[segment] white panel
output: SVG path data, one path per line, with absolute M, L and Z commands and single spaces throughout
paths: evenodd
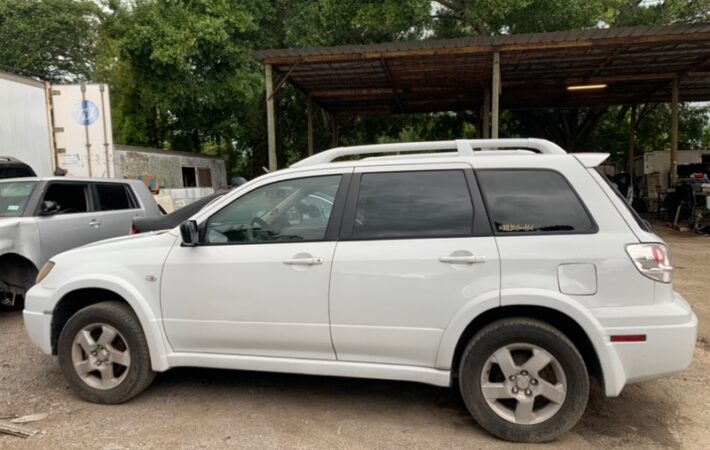
M 59 95 L 53 95 L 53 104 L 55 128 L 59 128 L 55 134 L 55 145 L 58 150 L 58 158 L 59 166 L 67 170 L 69 175 L 99 177 L 103 178 L 116 176 L 113 164 L 113 140 L 112 136 L 109 92 L 108 85 L 88 84 L 82 97 L 81 85 L 70 85 L 52 86 L 53 91 L 58 91 Z
M 49 176 L 53 173 L 52 154 L 50 144 L 50 130 L 46 106 L 45 91 L 43 87 L 37 86 L 0 78 L 0 156 L 12 156 L 30 165 L 39 176 Z

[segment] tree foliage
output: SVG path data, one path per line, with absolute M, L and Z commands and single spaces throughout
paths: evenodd
M 103 15 L 96 3 L 89 0 L 3 0 L 0 5 L 0 69 L 53 82 L 63 82 L 80 80 L 89 78 L 95 67 L 95 46 L 98 37 L 97 26 Z
M 262 67 L 251 58 L 254 49 L 337 45 L 497 34 L 556 31 L 595 27 L 710 21 L 710 0 L 234 0 L 3 0 L 0 4 L 0 67 L 55 82 L 87 79 L 110 83 L 115 141 L 122 143 L 226 155 L 232 171 L 255 175 L 266 162 L 265 102 Z M 574 150 L 610 150 L 622 160 L 627 143 L 628 107 L 502 112 L 501 135 L 546 137 Z M 332 120 L 340 124 L 340 141 L 343 145 L 398 140 L 438 139 L 462 136 L 474 137 L 478 132 L 478 111 L 374 117 L 332 117 L 319 113 L 315 115 L 316 149 L 330 146 Z M 286 83 L 276 95 L 278 153 L 281 166 L 303 156 L 306 150 L 306 97 Z M 667 105 L 648 105 L 638 126 L 638 150 L 668 148 L 669 112 Z M 687 106 L 681 109 L 681 148 L 709 146 L 708 108 Z

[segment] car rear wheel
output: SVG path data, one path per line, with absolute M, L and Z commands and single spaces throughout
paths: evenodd
M 583 359 L 571 341 L 557 329 L 541 321 L 522 318 L 509 318 L 492 323 L 480 330 L 469 342 L 463 353 L 459 369 L 459 385 L 465 404 L 478 423 L 493 435 L 506 440 L 520 442 L 546 442 L 554 439 L 567 431 L 577 423 L 586 408 L 589 392 L 589 376 Z
M 132 311 L 126 304 L 118 302 L 102 302 L 83 308 L 69 319 L 60 335 L 58 346 L 59 363 L 65 377 L 78 395 L 86 400 L 96 403 L 115 404 L 124 402 L 139 394 L 151 383 L 155 375 L 151 368 L 148 346 L 142 329 L 138 320 Z

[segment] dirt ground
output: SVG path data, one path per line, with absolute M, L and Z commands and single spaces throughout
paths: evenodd
M 411 383 L 181 368 L 159 375 L 146 393 L 121 406 L 102 406 L 83 402 L 73 395 L 61 375 L 56 359 L 42 354 L 27 340 L 20 313 L 0 313 L 0 417 L 48 412 L 48 418 L 27 425 L 40 433 L 27 439 L 0 434 L 0 449 L 91 448 L 95 449 L 190 448 L 507 448 L 515 446 L 492 438 L 474 422 L 455 391 Z M 710 238 L 672 231 L 661 226 L 657 230 L 672 246 L 675 268 L 675 286 L 692 304 L 700 320 L 699 338 L 692 367 L 680 376 L 628 386 L 619 398 L 606 399 L 596 387 L 582 421 L 569 433 L 549 446 L 553 448 L 676 448 L 705 449 L 710 447 L 710 276 Z

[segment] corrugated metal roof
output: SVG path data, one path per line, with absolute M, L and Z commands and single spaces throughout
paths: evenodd
M 500 51 L 505 51 L 505 45 L 575 42 L 587 40 L 600 40 L 628 37 L 669 36 L 698 33 L 710 33 L 710 24 L 675 24 L 673 25 L 606 28 L 598 28 L 556 32 L 490 36 L 479 36 L 442 40 L 404 41 L 370 44 L 306 48 L 298 49 L 267 49 L 253 52 L 255 59 L 262 62 L 283 57 L 299 56 L 330 55 L 354 53 L 370 53 L 395 52 L 404 50 L 449 49 L 467 47 L 501 47 Z
M 670 95 L 668 87 L 675 77 L 680 77 L 680 101 L 710 101 L 710 24 L 677 24 L 673 25 L 598 29 L 496 36 L 480 36 L 443 40 L 409 41 L 301 49 L 278 49 L 255 52 L 258 61 L 272 64 L 277 76 L 288 73 L 288 80 L 323 108 L 335 114 L 382 114 L 476 109 L 481 105 L 483 88 L 491 83 L 493 51 L 499 51 L 501 56 L 502 89 L 501 106 L 507 108 L 569 107 L 669 101 Z M 608 83 L 605 91 L 569 93 L 566 89 L 567 84 Z

